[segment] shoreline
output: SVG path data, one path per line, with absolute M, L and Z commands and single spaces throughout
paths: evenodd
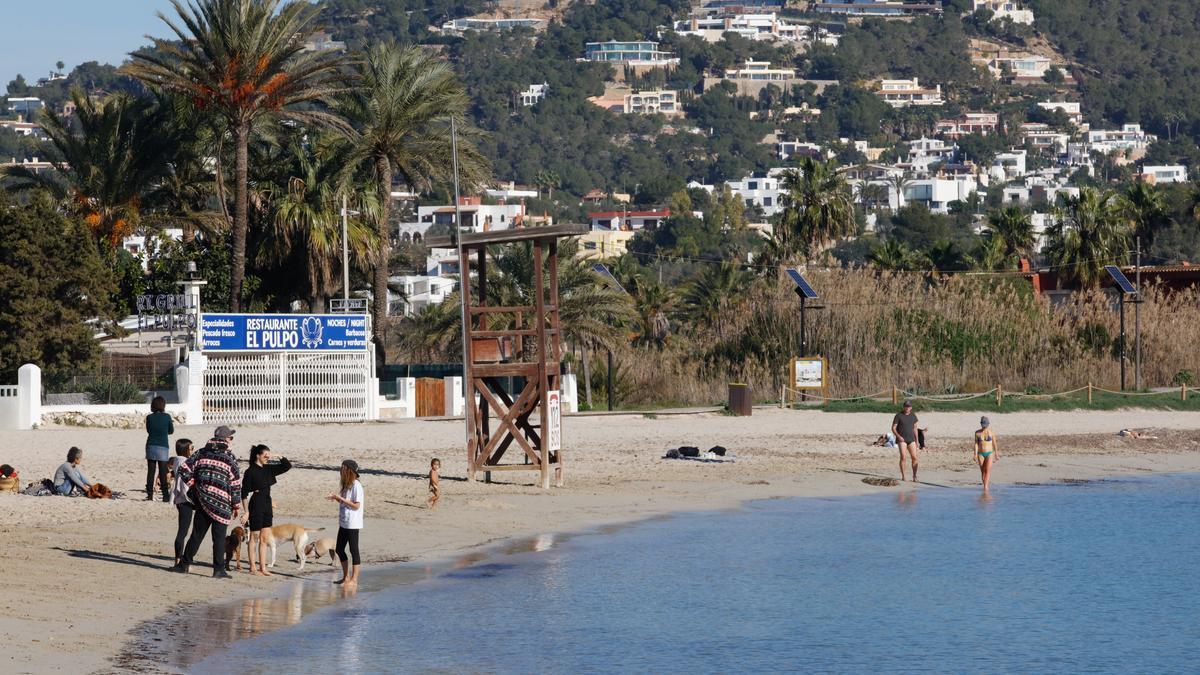
M 507 483 L 466 483 L 458 439 L 461 426 L 414 421 L 357 426 L 243 427 L 234 447 L 241 458 L 251 443 L 264 442 L 299 465 L 276 485 L 277 521 L 335 528 L 337 514 L 313 497 L 327 493 L 340 459 L 354 456 L 362 466 L 367 493 L 363 593 L 374 587 L 370 580 L 395 562 L 418 563 L 427 571 L 443 560 L 471 558 L 539 534 L 590 531 L 679 512 L 723 510 L 757 499 L 846 496 L 910 489 L 864 485 L 863 476 L 895 476 L 895 451 L 867 446 L 891 415 L 759 410 L 750 419 L 707 414 L 666 418 L 631 417 L 616 425 L 602 417 L 566 417 L 564 423 L 570 457 L 565 487 L 544 492 L 532 486 L 533 476 L 506 474 Z M 241 601 L 262 625 L 275 619 L 261 605 L 292 587 L 335 587 L 330 584 L 286 584 L 295 571 L 291 548 L 281 548 L 275 580 L 240 574 L 225 583 L 196 572 L 186 577 L 167 573 L 175 513 L 168 505 L 138 501 L 141 431 L 62 428 L 0 435 L 6 461 L 20 468 L 23 484 L 52 472 L 68 444 L 83 446 L 89 476 L 133 497 L 104 503 L 75 499 L 0 496 L 5 545 L 0 558 L 18 592 L 8 595 L 0 625 L 10 637 L 8 672 L 129 671 L 118 659 L 139 632 L 186 608 Z M 1142 413 L 1017 413 L 991 416 L 1001 438 L 997 485 L 1166 472 L 1200 472 L 1200 414 Z M 922 459 L 922 489 L 977 486 L 978 477 L 963 446 L 977 418 L 968 413 L 930 413 L 931 449 Z M 725 445 L 741 459 L 734 463 L 712 464 L 660 459 L 668 447 Z M 445 502 L 432 512 L 423 508 L 424 470 L 431 456 L 442 457 Z M 1144 441 L 1115 437 L 1115 430 L 1135 424 L 1154 429 L 1160 439 Z M 186 427 L 178 435 L 200 440 L 208 430 Z M 329 570 L 310 561 L 304 570 Z

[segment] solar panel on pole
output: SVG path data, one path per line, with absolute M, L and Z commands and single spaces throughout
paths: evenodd
M 1136 294 L 1136 288 L 1120 269 L 1117 265 L 1109 265 L 1104 268 L 1124 294 Z
M 628 295 L 628 293 L 607 267 L 607 266 L 601 263 L 596 263 L 592 265 L 592 270 L 601 276 L 606 278 L 614 284 L 619 290 Z
M 808 299 L 816 299 L 818 296 L 816 292 L 799 271 L 792 269 L 788 269 L 787 273 L 799 290 L 799 293 Z

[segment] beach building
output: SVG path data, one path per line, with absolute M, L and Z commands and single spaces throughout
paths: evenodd
M 148 247 L 150 243 L 145 235 L 138 234 L 125 237 L 122 241 L 122 248 L 139 261 L 144 272 L 149 272 L 149 256 L 150 252 Z M 170 227 L 163 230 L 163 235 L 167 240 L 176 241 L 181 241 L 183 236 L 183 229 Z
M 632 211 L 626 210 L 618 211 L 596 212 L 588 214 L 591 230 L 626 231 L 636 231 L 646 229 L 655 229 L 667 218 L 671 215 L 670 210 L 666 208 L 641 211 Z
M 936 85 L 933 89 L 921 87 L 917 78 L 910 79 L 884 79 L 879 82 L 877 93 L 885 102 L 894 107 L 921 106 L 939 106 L 945 104 L 940 85 Z
M 508 182 L 499 184 L 485 190 L 485 195 L 491 198 L 504 202 L 529 198 L 538 198 L 539 192 L 535 187 L 518 185 L 511 181 Z
M 704 81 L 704 88 L 707 90 L 724 82 L 731 82 L 735 85 L 738 96 L 758 96 L 762 89 L 773 85 L 784 91 L 789 91 L 792 87 L 809 83 L 813 84 L 818 95 L 823 92 L 826 87 L 838 84 L 837 80 L 809 80 L 799 77 L 794 69 L 784 67 L 776 68 L 768 61 L 756 61 L 748 60 L 739 67 L 726 70 L 722 78 L 706 77 Z
M 20 136 L 28 137 L 32 137 L 44 140 L 48 138 L 45 133 L 41 125 L 36 123 L 23 121 L 21 118 L 15 121 L 7 120 L 0 120 L 0 128 L 7 129 Z
M 978 50 L 976 56 L 972 58 L 977 64 L 984 65 L 995 78 L 1008 78 L 1015 83 L 1040 82 L 1052 66 L 1051 60 L 1045 56 L 1024 52 L 988 48 Z
M 825 159 L 827 155 L 826 151 L 819 144 L 803 141 L 789 140 L 787 141 L 779 141 L 775 144 L 776 154 L 781 161 L 786 161 L 793 158 L 800 157 L 811 157 L 815 159 Z
M 520 94 L 521 98 L 521 105 L 524 107 L 532 107 L 545 98 L 549 88 L 546 82 L 541 84 L 530 84 L 528 88 Z
M 1116 151 L 1130 151 L 1145 150 L 1158 139 L 1155 135 L 1144 132 L 1139 124 L 1125 124 L 1118 130 L 1090 130 L 1086 132 L 1086 140 L 1092 150 L 1104 153 Z
M 622 102 L 622 111 L 626 114 L 639 114 L 643 115 L 660 114 L 671 117 L 682 115 L 683 111 L 678 100 L 678 92 L 670 90 L 655 90 L 640 92 L 636 91 L 624 95 Z
M 989 170 L 989 175 L 996 180 L 1011 180 L 1025 175 L 1027 164 L 1027 150 L 1014 150 L 996 154 Z
M 1068 102 L 1044 101 L 1036 103 L 1038 107 L 1050 111 L 1058 110 L 1063 112 L 1073 124 L 1079 127 L 1085 125 L 1080 102 Z
M 474 232 L 509 229 L 526 225 L 528 220 L 524 203 L 508 204 L 483 204 L 480 197 L 461 197 L 459 209 L 461 212 L 463 225 Z M 438 231 L 447 231 L 452 228 L 455 221 L 456 210 L 454 205 L 417 207 L 417 221 L 398 224 L 397 239 L 403 242 L 420 242 L 425 239 L 430 229 L 436 227 Z
M 966 112 L 956 118 L 944 119 L 937 122 L 935 129 L 938 135 L 951 140 L 956 140 L 966 135 L 975 134 L 989 135 L 996 132 L 999 122 L 999 117 L 998 113 L 982 112 Z
M 655 41 L 619 41 L 612 40 L 604 42 L 590 42 L 585 45 L 585 61 L 608 63 L 640 67 L 665 67 L 674 66 L 679 63 L 679 59 L 669 52 L 659 50 L 659 43 Z
M 576 254 L 578 258 L 600 260 L 619 257 L 628 251 L 628 243 L 636 234 L 636 230 L 619 230 L 593 229 L 579 238 L 580 244 Z
M 389 277 L 389 315 L 400 316 L 412 316 L 428 306 L 442 304 L 448 296 L 458 288 L 457 281 L 441 276 L 417 275 L 401 275 Z M 405 291 L 402 296 L 392 292 L 391 287 L 397 287 Z
M 1200 288 L 1200 266 L 1185 262 L 1179 264 L 1154 266 L 1148 265 L 1141 267 L 1141 279 L 1143 287 L 1161 287 L 1166 290 L 1177 291 Z M 1068 303 L 1073 293 L 1082 291 L 1076 280 L 1063 276 L 1058 268 L 1044 268 L 1036 270 L 1023 270 L 1022 276 L 1030 281 L 1036 294 L 1046 296 L 1054 307 Z M 1100 279 L 1100 287 L 1113 297 L 1113 309 L 1116 310 L 1116 296 L 1118 292 L 1113 281 L 1107 274 Z M 1136 268 L 1132 265 L 1119 266 L 1127 278 L 1134 279 L 1137 273 Z
M 34 115 L 46 107 L 39 97 L 15 97 L 11 96 L 7 98 L 7 107 L 10 112 L 27 120 L 34 119 Z
M 55 164 L 37 157 L 27 158 L 18 158 L 14 157 L 8 162 L 0 163 L 0 168 L 9 167 L 20 167 L 32 172 L 39 174 L 48 171 L 55 170 Z
M 936 1 L 924 2 L 912 2 L 905 0 L 839 0 L 837 1 L 818 1 L 812 6 L 813 10 L 819 13 L 842 15 L 854 18 L 877 18 L 894 19 L 943 13 L 941 3 Z
M 1188 174 L 1187 167 L 1182 165 L 1144 165 L 1139 176 L 1142 181 L 1153 184 L 1170 183 L 1183 183 L 1188 181 Z
M 303 45 L 303 51 L 316 52 L 342 52 L 346 51 L 346 45 L 344 41 L 335 40 L 331 34 L 325 31 L 318 31 L 310 36 Z
M 677 21 L 672 26 L 672 31 L 681 36 L 696 36 L 712 44 L 721 41 L 726 33 L 734 33 L 746 39 L 764 41 L 801 42 L 814 40 L 836 47 L 837 37 L 818 27 L 792 22 L 774 13 L 743 13 L 728 8 L 709 8 L 695 11 L 690 18 Z
M 1007 19 L 1015 23 L 1032 25 L 1035 19 L 1034 14 L 1031 10 L 1025 8 L 1022 3 L 1014 0 L 973 0 L 973 12 L 987 10 L 993 13 L 992 20 Z
M 922 203 L 932 212 L 943 214 L 949 213 L 949 206 L 952 201 L 965 201 L 981 189 L 978 183 L 973 177 L 965 177 L 951 179 L 935 178 L 915 179 L 903 188 L 905 203 Z
M 442 33 L 452 35 L 461 35 L 468 31 L 488 32 L 493 31 L 505 31 L 520 28 L 526 28 L 538 30 L 544 27 L 545 20 L 533 18 L 460 18 L 443 23 L 440 28 Z
M 1070 141 L 1070 134 L 1056 131 L 1046 124 L 1040 123 L 1023 123 L 1019 129 L 1019 136 L 1025 144 L 1033 149 L 1048 153 L 1059 154 L 1065 153 L 1067 145 Z
M 765 216 L 769 218 L 782 210 L 781 200 L 785 192 L 781 187 L 781 180 L 786 168 L 773 168 L 766 172 L 756 172 L 739 180 L 726 182 L 732 192 L 740 196 L 745 202 L 747 206 L 760 208 Z
M 941 139 L 923 137 L 912 141 L 908 145 L 908 155 L 907 160 L 904 164 L 905 168 L 918 173 L 926 173 L 930 172 L 932 165 L 950 163 L 954 161 L 957 151 L 957 147 Z

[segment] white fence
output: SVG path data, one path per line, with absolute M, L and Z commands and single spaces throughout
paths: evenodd
M 203 418 L 205 423 L 302 422 L 343 422 L 364 421 L 377 418 L 377 384 L 372 375 L 371 352 L 309 353 L 287 352 L 264 354 L 209 354 L 203 374 Z

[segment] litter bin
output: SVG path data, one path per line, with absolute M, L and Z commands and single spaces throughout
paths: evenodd
M 738 383 L 729 383 L 728 388 L 728 408 L 731 413 L 738 416 L 750 416 L 752 411 L 752 404 L 751 389 L 748 384 Z

